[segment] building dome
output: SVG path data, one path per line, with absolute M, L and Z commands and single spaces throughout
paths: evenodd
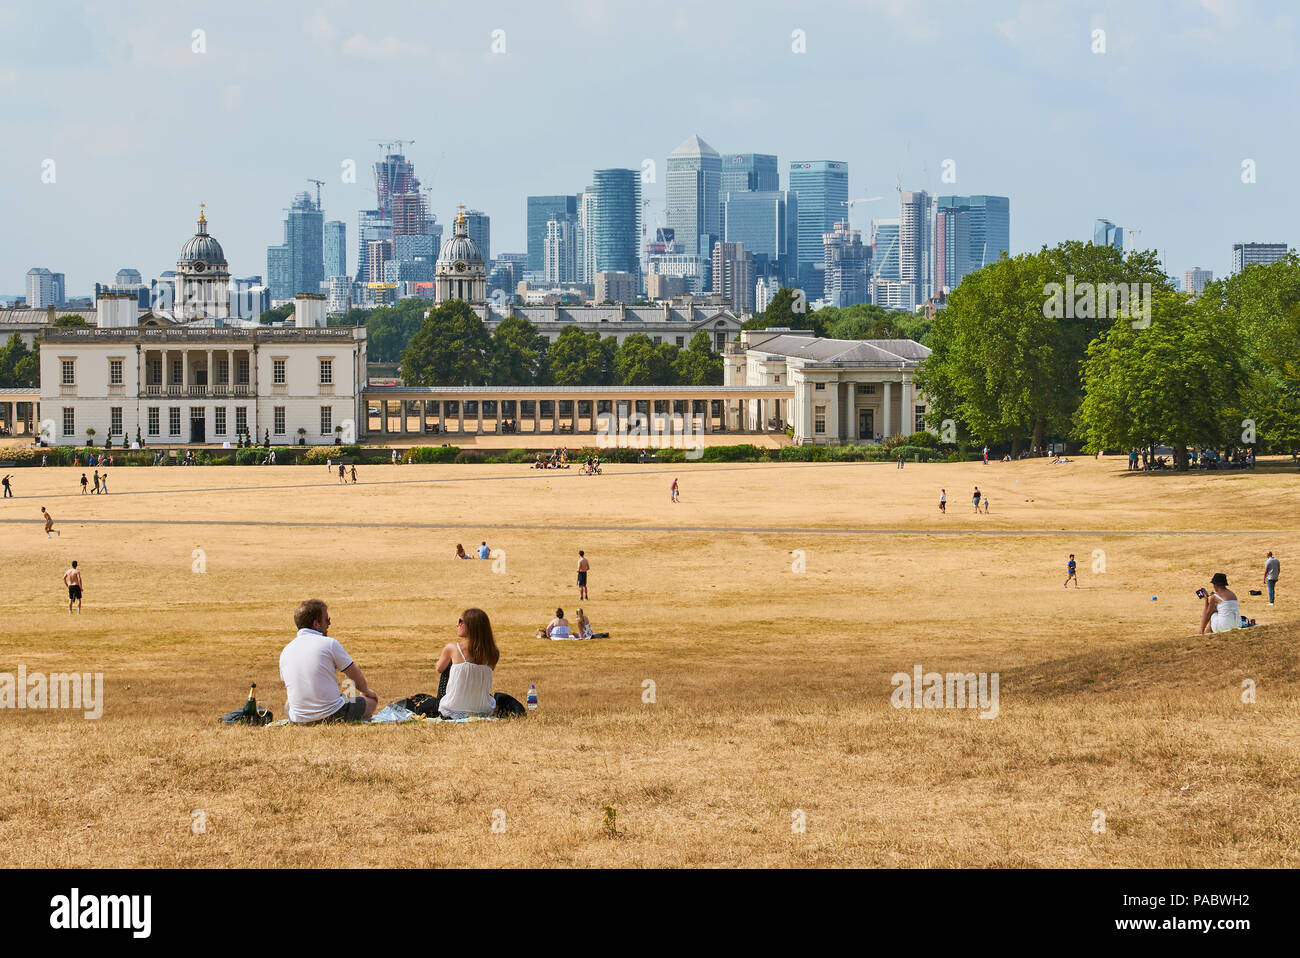
M 464 264 L 462 270 L 468 267 L 484 268 L 484 262 L 475 242 L 468 235 L 467 223 L 462 211 L 455 220 L 453 235 L 442 244 L 435 266 L 455 269 L 457 263 Z
M 227 262 L 221 246 L 217 240 L 208 234 L 205 215 L 201 207 L 201 213 L 198 221 L 196 234 L 188 240 L 183 247 L 178 260 L 178 267 L 200 261 L 209 266 L 226 266 Z

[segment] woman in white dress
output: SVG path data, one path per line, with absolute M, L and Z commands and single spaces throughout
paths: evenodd
M 1241 627 L 1238 596 L 1228 588 L 1228 583 L 1225 573 L 1215 573 L 1211 580 L 1212 590 L 1206 596 L 1201 621 L 1200 634 L 1205 634 L 1208 627 L 1215 633 L 1224 632 Z
M 443 718 L 461 718 L 492 715 L 498 706 L 492 692 L 493 671 L 500 658 L 487 614 L 480 609 L 472 608 L 464 610 L 458 622 L 458 641 L 447 644 L 441 652 L 436 668 L 443 676 L 437 701 L 438 711 Z

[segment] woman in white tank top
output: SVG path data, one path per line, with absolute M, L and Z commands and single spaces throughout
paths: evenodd
M 439 692 L 438 711 L 445 718 L 459 718 L 492 715 L 497 707 L 492 691 L 493 671 L 500 658 L 488 616 L 480 609 L 472 608 L 464 611 L 458 622 L 459 641 L 446 644 L 437 662 L 437 670 L 445 677 L 445 692 Z
M 1211 579 L 1212 591 L 1206 596 L 1201 623 L 1200 634 L 1204 634 L 1208 628 L 1217 633 L 1239 628 L 1241 624 L 1238 597 L 1228 587 L 1228 582 L 1225 573 L 1216 573 Z

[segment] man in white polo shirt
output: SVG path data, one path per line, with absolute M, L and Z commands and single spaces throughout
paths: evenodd
M 308 724 L 325 721 L 360 721 L 373 716 L 377 706 L 377 694 L 369 688 L 360 669 L 337 640 L 327 637 L 330 620 L 326 603 L 317 599 L 307 599 L 298 608 L 293 619 L 299 630 L 296 636 L 283 650 L 280 657 L 280 673 L 286 688 L 288 717 L 294 724 Z M 352 681 L 361 697 L 346 698 L 340 692 L 336 676 L 340 671 Z

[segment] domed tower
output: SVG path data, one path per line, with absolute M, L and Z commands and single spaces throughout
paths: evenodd
M 469 303 L 474 304 L 486 302 L 486 266 L 476 244 L 469 236 L 463 205 L 455 220 L 453 235 L 442 245 L 435 267 L 435 302 L 440 304 L 456 298 Z
M 222 248 L 217 240 L 208 234 L 204 207 L 202 203 L 196 233 L 183 247 L 177 263 L 173 316 L 180 322 L 208 319 L 219 321 L 229 317 L 229 270 Z

